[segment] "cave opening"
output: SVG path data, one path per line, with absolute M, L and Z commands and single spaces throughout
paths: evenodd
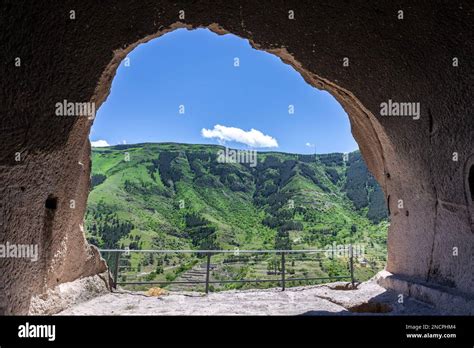
M 210 277 L 220 277 L 224 274 L 243 272 L 246 255 L 240 255 L 238 250 L 272 249 L 281 250 L 322 250 L 327 262 L 313 256 L 297 255 L 288 258 L 285 272 L 297 279 L 289 285 L 305 285 L 304 279 L 324 276 L 337 277 L 347 274 L 349 249 L 356 252 L 356 271 L 358 280 L 366 280 L 385 266 L 388 222 L 384 193 L 370 172 L 352 136 L 348 114 L 333 96 L 310 85 L 294 67 L 283 63 L 278 56 L 253 49 L 248 41 L 232 35 L 219 36 L 206 29 L 189 30 L 179 29 L 137 47 L 122 58 L 107 100 L 99 109 L 90 136 L 92 147 L 91 187 L 85 221 L 85 231 L 88 241 L 103 250 L 208 249 L 237 250 L 235 255 L 215 258 L 223 267 L 214 269 Z M 116 281 L 171 281 L 195 272 L 203 276 L 200 256 L 192 258 L 187 255 L 155 256 L 137 255 L 131 252 L 119 266 L 126 269 Z M 261 264 L 256 276 L 279 278 L 285 266 L 279 257 L 256 258 Z M 111 270 L 119 267 L 118 261 L 111 255 L 106 255 Z M 232 288 L 212 285 L 212 291 Z M 231 263 L 238 264 L 237 269 L 232 269 Z

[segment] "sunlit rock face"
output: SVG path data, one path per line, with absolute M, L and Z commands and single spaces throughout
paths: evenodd
M 473 296 L 474 245 L 471 167 L 474 163 L 472 78 L 473 68 L 472 23 L 467 19 L 473 4 L 461 1 L 429 5 L 383 3 L 371 5 L 337 1 L 281 1 L 271 7 L 264 3 L 238 1 L 207 4 L 180 2 L 174 4 L 151 1 L 130 1 L 113 6 L 104 2 L 35 3 L 28 6 L 13 2 L 1 5 L 2 29 L 0 35 L 5 59 L 0 68 L 2 79 L 0 157 L 0 243 L 37 244 L 39 257 L 36 262 L 23 258 L 0 258 L 0 311 L 5 314 L 28 313 L 31 297 L 43 295 L 60 284 L 102 273 L 106 268 L 97 251 L 85 242 L 82 225 L 90 182 L 90 149 L 88 138 L 93 116 L 57 113 L 56 104 L 66 101 L 77 103 L 92 102 L 96 111 L 107 96 L 118 64 L 136 45 L 176 28 L 206 26 L 219 33 L 229 32 L 250 40 L 256 48 L 269 51 L 295 67 L 310 84 L 333 94 L 349 114 L 353 134 L 370 169 L 384 190 L 388 201 L 391 223 L 388 240 L 388 271 L 411 281 L 441 286 L 461 296 Z

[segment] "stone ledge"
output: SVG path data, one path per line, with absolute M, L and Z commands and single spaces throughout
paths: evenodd
M 402 278 L 385 270 L 378 273 L 375 277 L 376 282 L 383 287 L 397 292 L 433 306 L 446 315 L 474 315 L 474 299 L 455 294 L 441 288 L 436 288 L 425 283 L 425 284 Z
M 99 296 L 110 292 L 109 275 L 108 271 L 99 274 L 83 278 L 70 282 L 61 284 L 52 289 L 49 289 L 44 293 L 34 296 L 31 300 L 28 315 L 49 315 L 57 313 L 70 307 L 87 301 Z

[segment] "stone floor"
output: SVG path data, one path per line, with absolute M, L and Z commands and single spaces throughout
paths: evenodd
M 261 290 L 229 291 L 214 293 L 207 295 L 189 292 L 171 292 L 166 295 L 158 297 L 147 296 L 146 293 L 138 292 L 119 291 L 100 296 L 86 302 L 79 304 L 59 313 L 59 315 L 372 315 L 376 314 L 391 315 L 434 315 L 439 314 L 431 307 L 410 298 L 404 298 L 403 303 L 399 303 L 400 297 L 396 294 L 381 287 L 372 281 L 359 284 L 356 289 L 350 289 L 350 284 L 340 282 L 322 285 L 290 288 L 285 291 L 277 288 Z

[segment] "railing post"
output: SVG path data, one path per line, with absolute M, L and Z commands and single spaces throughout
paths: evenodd
M 282 275 L 281 279 L 282 291 L 285 291 L 285 254 L 283 251 L 281 255 L 282 256 L 281 260 L 282 268 Z
M 114 270 L 114 274 L 113 285 L 114 289 L 117 289 L 118 275 L 119 270 L 120 252 L 116 252 L 115 259 Z
M 354 282 L 355 284 L 354 275 L 354 269 L 353 252 L 353 247 L 351 243 L 349 247 L 350 256 L 349 260 L 350 262 L 350 272 L 351 278 L 352 288 L 354 288 Z
M 206 277 L 205 292 L 207 295 L 209 292 L 209 283 L 210 269 L 211 253 L 207 253 L 206 273 Z

